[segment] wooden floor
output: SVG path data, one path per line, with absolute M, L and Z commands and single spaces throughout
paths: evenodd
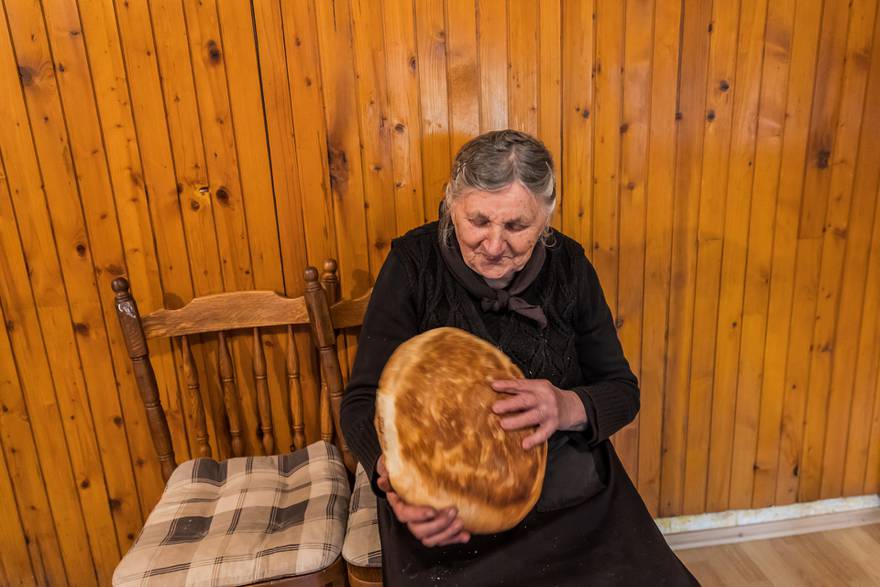
M 812 586 L 821 587 L 844 586 L 880 586 L 880 523 L 843 529 L 764 540 L 678 551 L 678 555 L 704 587 L 723 586 Z

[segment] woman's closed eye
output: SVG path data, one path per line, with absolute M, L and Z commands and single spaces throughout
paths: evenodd
M 529 225 L 518 222 L 510 222 L 505 224 L 505 229 L 511 232 L 519 232 L 528 229 Z

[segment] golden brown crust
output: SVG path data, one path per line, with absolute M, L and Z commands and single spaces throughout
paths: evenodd
M 512 528 L 529 512 L 539 498 L 546 465 L 547 443 L 526 451 L 520 447 L 529 430 L 505 431 L 500 427 L 500 418 L 491 411 L 491 406 L 501 396 L 489 386 L 489 380 L 522 378 L 522 374 L 507 356 L 486 341 L 456 328 L 438 328 L 414 337 L 399 347 L 389 360 L 381 376 L 377 399 L 376 423 L 390 480 L 397 493 L 407 502 L 439 508 L 455 505 L 466 529 L 475 533 L 493 533 Z

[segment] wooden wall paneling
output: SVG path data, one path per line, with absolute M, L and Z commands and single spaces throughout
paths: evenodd
M 132 291 L 141 311 L 145 313 L 161 307 L 178 309 L 194 296 L 180 201 L 183 185 L 177 182 L 160 78 L 157 53 L 150 21 L 150 14 L 146 2 L 129 2 L 109 6 L 115 13 L 115 21 L 125 68 L 119 72 L 125 75 L 143 171 L 144 185 L 153 229 L 151 237 L 156 246 L 161 283 L 157 285 L 151 280 L 142 278 L 135 263 L 129 262 Z M 160 397 L 169 425 L 176 457 L 185 460 L 190 453 L 180 392 L 186 385 L 176 364 L 170 340 L 149 341 L 151 360 L 156 374 Z M 141 459 L 150 466 L 149 476 L 164 489 L 164 482 L 151 440 L 148 455 L 135 454 L 134 461 Z M 131 410 L 126 412 L 126 425 L 137 426 L 142 429 L 141 434 L 148 434 L 143 405 L 136 397 L 138 420 L 133 419 Z M 143 509 L 147 512 L 158 499 L 159 493 L 149 496 L 144 478 L 139 485 Z M 124 219 L 127 206 L 118 206 L 124 242 L 134 237 Z M 158 286 L 161 301 L 150 294 Z M 123 398 L 123 408 L 130 404 L 132 398 Z M 127 368 L 126 376 L 133 377 Z
M 46 581 L 42 567 L 42 561 L 36 561 L 40 566 L 38 575 L 34 573 L 27 547 L 27 542 L 18 511 L 10 511 L 0 519 L 0 532 L 3 538 L 0 550 L 0 581 L 7 585 L 22 585 L 33 584 Z M 0 503 L 16 505 L 11 476 L 7 469 L 4 453 L 0 450 Z M 9 346 L 7 340 L 5 345 L 7 351 Z
M 111 296 L 100 296 L 101 292 L 111 292 L 110 282 L 125 271 L 126 258 L 120 236 L 114 197 L 116 190 L 126 190 L 125 184 L 141 184 L 141 177 L 116 177 L 117 183 L 111 183 L 108 160 L 93 88 L 93 80 L 82 34 L 71 35 L 69 31 L 83 31 L 76 4 L 65 0 L 46 2 L 44 8 L 48 38 L 55 63 L 64 116 L 77 122 L 67 126 L 71 149 L 81 196 L 82 211 L 94 265 L 94 275 L 86 277 L 96 291 L 88 292 L 92 298 L 97 294 L 97 304 L 82 314 L 88 321 L 74 319 L 81 361 L 93 416 L 96 436 L 102 457 L 110 505 L 121 550 L 127 550 L 142 525 L 143 520 L 120 401 L 121 392 L 130 398 L 136 396 L 136 386 L 130 376 L 118 386 L 116 373 L 125 374 L 129 361 L 122 340 L 108 335 L 108 325 L 115 325 L 115 314 Z M 138 194 L 127 197 L 139 201 L 143 195 L 139 188 Z
M 443 0 L 426 0 L 415 4 L 415 24 L 418 53 L 417 65 L 419 73 L 421 128 L 421 153 L 425 217 L 429 221 L 437 218 L 440 203 L 444 195 L 444 188 L 450 174 L 452 158 L 449 131 L 449 115 L 446 46 L 446 20 Z M 506 81 L 506 69 L 503 74 Z M 504 63 L 506 68 L 506 52 Z
M 223 279 L 206 164 L 194 77 L 188 44 L 187 28 L 182 6 L 167 0 L 159 0 L 150 6 L 150 15 L 158 60 L 160 80 L 166 108 L 165 117 L 168 127 L 180 197 L 184 228 L 187 236 L 186 244 L 196 295 L 223 292 Z
M 593 14 L 595 9 L 593 1 L 564 0 L 563 6 L 562 51 L 563 99 L 562 124 L 567 130 L 562 142 L 562 160 L 560 164 L 563 190 L 562 199 L 562 232 L 581 243 L 588 252 L 592 238 L 593 160 L 592 138 L 593 132 L 593 81 L 592 77 L 594 34 Z
M 331 189 L 330 162 L 325 110 L 324 84 L 320 66 L 318 28 L 314 3 L 310 2 L 282 3 L 284 41 L 287 54 L 287 69 L 293 110 L 301 199 L 302 221 L 306 234 L 310 263 L 318 267 L 328 258 L 339 259 L 336 224 L 334 218 L 334 195 Z M 318 363 L 308 331 L 295 332 L 303 377 L 312 381 L 311 392 L 304 395 L 307 441 L 320 439 L 319 412 Z M 284 204 L 289 210 L 286 215 L 292 217 L 300 213 L 295 200 Z M 287 239 L 283 238 L 284 230 L 291 231 L 295 227 L 281 220 L 282 248 Z M 345 350 L 341 344 L 340 354 Z
M 230 119 L 232 123 L 241 187 L 241 195 L 250 250 L 250 262 L 254 288 L 278 291 L 285 291 L 281 248 L 279 240 L 269 152 L 252 10 L 247 3 L 217 2 L 217 11 L 224 50 L 222 54 L 228 88 Z M 261 339 L 270 374 L 268 381 L 276 438 L 276 452 L 286 452 L 293 444 L 290 398 L 287 391 L 285 374 L 287 337 L 284 329 L 263 330 Z M 290 278 L 292 284 L 303 285 L 292 291 L 298 292 L 304 288 L 303 271 L 307 263 L 307 253 L 303 230 L 295 231 L 296 239 L 286 243 L 284 254 L 293 258 L 294 271 Z M 251 344 L 243 336 L 236 339 L 240 356 L 246 356 Z M 251 377 L 238 376 L 239 404 L 242 389 L 250 390 Z
M 822 324 L 830 329 L 824 334 L 832 349 L 826 376 L 825 409 L 826 425 L 816 446 L 823 448 L 811 454 L 817 473 L 811 473 L 809 467 L 805 467 L 806 478 L 819 487 L 810 490 L 824 498 L 840 496 L 841 491 L 854 378 L 855 358 L 858 351 L 858 339 L 852 326 L 861 320 L 861 297 L 864 293 L 866 266 L 874 198 L 864 192 L 854 193 L 854 180 L 862 133 L 863 119 L 872 48 L 877 3 L 854 3 L 847 44 L 839 121 L 837 127 L 823 246 L 823 267 L 837 266 L 830 279 L 820 290 L 820 306 L 833 300 L 835 309 L 816 310 Z M 826 320 L 832 313 L 837 317 L 832 321 Z
M 447 74 L 450 144 L 450 155 L 453 159 L 460 148 L 469 140 L 480 134 L 480 113 L 481 109 L 480 94 L 481 88 L 480 79 L 481 71 L 478 57 L 477 18 L 476 0 L 446 0 L 446 44 Z
M 880 37 L 875 27 L 875 32 L 866 102 L 866 108 L 861 135 L 861 142 L 853 189 L 855 200 L 873 201 L 874 210 L 857 212 L 870 216 L 873 222 L 871 234 L 867 236 L 869 250 L 864 254 L 866 264 L 862 269 L 864 273 L 865 287 L 862 297 L 858 339 L 858 349 L 853 371 L 854 385 L 847 440 L 842 489 L 844 496 L 860 495 L 865 489 L 867 459 L 870 448 L 870 431 L 875 399 L 875 383 L 880 375 L 880 305 L 876 302 L 880 297 L 880 212 L 880 199 L 877 194 L 880 183 L 880 168 L 872 155 L 880 152 L 880 111 L 868 105 L 877 103 L 880 91 Z M 880 24 L 880 13 L 876 21 Z
M 388 109 L 391 128 L 392 159 L 394 175 L 393 188 L 395 202 L 397 233 L 402 234 L 424 223 L 429 216 L 433 218 L 436 210 L 425 210 L 425 199 L 422 177 L 422 162 L 420 156 L 421 119 L 420 110 L 417 38 L 414 28 L 415 17 L 413 7 L 409 2 L 384 2 L 386 75 L 388 86 Z M 373 267 L 373 275 L 378 274 L 378 267 Z
M 365 232 L 364 191 L 361 167 L 354 77 L 349 7 L 348 2 L 338 2 L 331 6 L 323 2 L 315 2 L 320 59 L 325 99 L 330 179 L 330 188 L 333 195 L 335 220 L 338 242 L 339 273 L 344 297 L 356 296 L 365 292 L 370 286 L 368 247 Z
M 151 20 L 158 58 L 168 126 L 180 196 L 180 202 L 187 239 L 186 253 L 189 259 L 196 296 L 224 291 L 223 272 L 209 180 L 202 126 L 199 114 L 200 104 L 190 51 L 186 18 L 183 5 L 166 0 L 160 0 L 150 5 Z M 215 425 L 223 423 L 222 404 L 211 382 L 216 380 L 216 361 L 210 357 L 212 343 L 201 343 L 201 337 L 194 337 L 191 341 L 203 401 L 206 411 L 210 447 L 215 455 L 226 455 L 231 453 L 227 435 L 217 433 Z M 184 411 L 187 417 L 190 445 L 196 444 L 190 402 L 184 402 Z M 178 359 L 178 370 L 183 367 Z
M 821 236 L 824 224 L 828 190 L 831 174 L 831 158 L 841 96 L 841 83 L 850 17 L 852 12 L 848 3 L 835 0 L 825 0 L 823 9 L 820 32 L 818 40 L 818 57 L 813 86 L 814 92 L 812 115 L 809 124 L 809 137 L 807 157 L 813 164 L 807 166 L 802 204 L 800 210 L 799 238 L 817 238 Z
M 139 300 L 146 307 L 162 307 L 162 284 L 154 237 L 155 228 L 151 221 L 144 171 L 130 103 L 130 99 L 113 6 L 109 3 L 81 5 L 79 14 L 81 28 L 62 28 L 53 36 L 62 40 L 66 35 L 74 39 L 83 36 L 100 125 L 112 191 L 96 194 L 98 208 L 89 200 L 91 234 L 111 230 L 107 237 L 108 252 L 122 247 L 99 273 L 98 293 L 104 303 L 105 326 L 115 369 L 124 426 L 128 441 L 129 458 L 136 468 L 135 480 L 141 516 L 150 510 L 163 491 L 164 485 L 158 466 L 153 466 L 155 453 L 125 346 L 119 335 L 112 309 L 110 283 L 122 266 L 138 293 Z M 108 197 L 113 198 L 120 242 L 114 243 L 114 236 L 117 232 L 112 225 Z M 76 60 L 72 74 L 80 75 L 80 65 Z M 92 88 L 81 88 L 85 92 L 91 92 Z
M 302 199 L 302 220 L 306 233 L 311 265 L 319 266 L 328 256 L 338 260 L 337 230 L 334 218 L 334 196 L 331 189 L 330 163 L 325 108 L 324 87 L 319 58 L 319 42 L 314 2 L 282 3 L 287 64 L 295 127 L 298 139 L 297 148 Z M 307 439 L 320 439 L 319 417 L 319 369 L 317 357 L 307 330 L 295 333 L 303 377 L 311 377 L 313 391 L 304 398 L 304 413 L 307 420 Z M 298 211 L 294 206 L 289 213 L 295 215 Z
M 282 252 L 285 242 L 295 238 L 301 222 L 305 234 L 310 263 L 316 266 L 329 257 L 338 258 L 337 231 L 334 221 L 334 206 L 330 186 L 330 175 L 327 132 L 325 117 L 324 85 L 320 68 L 318 34 L 314 3 L 310 2 L 285 3 L 281 3 L 281 30 L 283 37 L 280 41 L 286 53 L 287 77 L 292 115 L 293 127 L 290 131 L 295 139 L 299 181 L 299 199 L 295 198 L 296 192 L 290 191 L 290 197 L 278 199 L 279 229 L 282 236 Z M 258 37 L 264 37 L 269 27 L 258 28 Z M 273 6 L 275 2 L 260 1 L 255 6 Z M 261 51 L 261 60 L 272 58 L 267 51 Z M 292 272 L 285 267 L 285 279 Z M 273 7 L 273 17 L 277 17 L 277 9 Z M 268 117 L 270 129 L 273 121 Z
M 737 487 L 742 483 L 749 485 L 749 501 L 756 504 L 760 492 L 763 499 L 772 494 L 764 488 L 775 482 L 782 401 L 781 386 L 772 390 L 764 387 L 764 360 L 768 324 L 774 239 L 787 98 L 795 12 L 794 1 L 784 2 L 768 2 L 764 39 L 764 60 L 762 65 L 755 154 L 744 295 L 737 395 L 749 394 L 751 402 L 758 401 L 752 406 L 755 429 L 748 428 L 748 438 L 736 437 L 734 441 L 742 443 L 751 453 L 753 461 L 747 465 L 742 460 L 742 470 L 735 463 L 731 476 L 731 485 Z M 742 490 L 731 491 L 740 499 Z
M 871 379 L 871 368 L 866 365 L 859 372 L 857 363 L 862 329 L 858 327 L 863 319 L 863 306 L 874 217 L 875 189 L 878 165 L 876 135 L 880 130 L 874 108 L 870 108 L 870 96 L 877 96 L 876 78 L 880 68 L 880 44 L 877 40 L 880 13 L 875 4 L 868 7 L 862 22 L 857 21 L 852 25 L 848 41 L 846 66 L 839 129 L 847 127 L 846 142 L 835 150 L 840 154 L 831 178 L 831 199 L 825 235 L 833 233 L 837 247 L 845 240 L 845 253 L 833 248 L 842 267 L 836 331 L 834 335 L 831 377 L 829 385 L 827 420 L 821 475 L 821 497 L 837 497 L 843 493 L 845 466 L 849 432 L 854 419 L 854 410 L 864 411 L 867 403 L 856 395 L 855 380 L 864 373 Z M 845 192 L 850 192 L 851 203 L 846 226 L 840 226 L 842 210 L 838 209 L 838 198 L 846 199 Z M 866 172 L 870 188 L 866 189 L 862 177 Z M 872 346 L 871 355 L 878 356 Z M 866 321 L 873 322 L 873 314 Z
M 624 28 L 623 101 L 621 123 L 620 198 L 620 216 L 617 323 L 619 336 L 630 365 L 637 377 L 641 380 L 642 351 L 643 301 L 645 289 L 646 193 L 650 123 L 651 78 L 654 37 L 654 20 L 655 2 L 651 0 L 635 0 L 627 3 Z M 639 479 L 639 418 L 619 433 L 617 448 L 634 482 Z M 655 413 L 659 403 L 648 408 L 648 413 Z M 654 395 L 647 395 L 648 400 L 660 400 Z
M 710 509 L 747 508 L 751 502 L 758 414 L 760 396 L 755 392 L 760 388 L 748 389 L 739 394 L 738 378 L 743 327 L 744 301 L 751 208 L 753 201 L 754 164 L 768 2 L 747 0 L 742 3 L 738 35 L 735 77 L 732 85 L 726 80 L 719 83 L 719 89 L 732 94 L 733 110 L 730 152 L 728 160 L 728 178 L 719 303 L 717 319 L 716 348 L 712 426 L 712 442 L 717 444 L 710 449 L 710 456 L 707 498 Z M 728 428 L 716 425 L 718 421 L 731 422 Z
M 224 291 L 254 289 L 249 238 L 230 102 L 226 68 L 227 57 L 219 27 L 219 18 L 215 1 L 183 4 L 190 60 L 192 66 L 208 182 L 205 197 L 213 213 Z M 221 436 L 213 442 L 220 449 L 219 457 L 226 458 L 233 455 L 227 438 L 225 410 L 218 391 L 217 346 L 211 339 L 203 377 L 210 382 L 201 391 L 209 397 L 216 435 Z M 255 383 L 251 374 L 253 362 L 251 336 L 232 336 L 232 352 L 239 392 L 244 398 L 256 395 Z M 287 395 L 276 385 L 270 397 L 274 434 L 279 446 L 289 446 L 291 442 L 287 417 L 290 407 L 282 402 Z M 235 46 L 234 52 L 247 51 L 245 46 Z M 253 160 L 259 153 L 246 153 L 245 157 Z M 277 365 L 283 374 L 283 361 Z M 267 231 L 262 225 L 259 230 Z
M 357 98 L 364 183 L 364 205 L 367 209 L 367 237 L 369 241 L 371 280 L 377 275 L 391 248 L 391 239 L 406 231 L 397 229 L 398 219 L 395 198 L 407 199 L 407 193 L 411 194 L 410 202 L 401 201 L 405 210 L 415 202 L 419 208 L 424 205 L 422 194 L 416 193 L 412 181 L 406 182 L 411 186 L 404 190 L 393 164 L 394 140 L 391 135 L 398 132 L 398 127 L 392 124 L 389 96 L 390 90 L 386 75 L 385 35 L 382 10 L 377 10 L 376 4 L 352 0 L 351 27 L 354 40 L 355 78 L 357 86 Z M 348 365 L 353 365 L 357 346 L 357 338 L 348 336 Z M 415 73 L 416 58 L 414 51 L 407 66 Z M 387 66 L 388 73 L 401 65 Z M 407 152 L 418 153 L 418 147 Z
M 354 79 L 350 6 L 346 1 L 331 5 L 316 1 L 316 11 L 320 61 L 324 89 L 331 191 L 333 196 L 335 220 L 337 229 L 340 290 L 342 297 L 356 297 L 366 292 L 372 282 L 370 271 L 366 230 L 364 187 Z M 345 371 L 354 353 L 357 338 L 346 333 L 344 347 L 339 348 Z M 392 125 L 398 124 L 395 120 L 397 113 L 391 105 Z M 386 38 L 386 52 L 391 53 Z
M 59 83 L 52 58 L 40 6 L 17 4 L 6 6 L 9 26 L 19 65 L 36 73 L 22 85 L 34 140 L 35 167 L 41 168 L 49 216 L 43 229 L 55 236 L 55 246 L 32 258 L 27 243 L 24 248 L 32 271 L 39 274 L 33 285 L 36 303 L 43 308 L 56 308 L 42 314 L 43 335 L 53 343 L 46 345 L 50 367 L 58 394 L 81 505 L 99 582 L 108 582 L 119 556 L 119 544 L 106 536 L 117 536 L 117 529 L 109 501 L 113 496 L 109 494 L 92 409 L 101 413 L 102 406 L 91 406 L 87 386 L 114 385 L 113 379 L 104 377 L 106 343 L 78 345 L 77 337 L 87 338 L 91 333 L 103 339 L 104 326 L 96 290 L 92 254 L 83 215 L 71 151 L 80 147 L 69 143 L 64 115 L 57 90 Z M 63 279 L 64 287 L 58 288 L 58 276 Z M 86 171 L 79 171 L 84 179 L 90 179 Z
M 2 190 L 3 206 L 0 210 L 5 230 L 0 231 L 4 254 L 0 268 L 4 273 L 0 282 L 7 330 L 14 355 L 27 361 L 29 369 L 19 374 L 27 413 L 42 414 L 39 423 L 32 428 L 34 443 L 41 459 L 21 464 L 39 464 L 39 472 L 28 468 L 20 469 L 42 476 L 46 493 L 53 496 L 46 509 L 29 511 L 25 521 L 44 558 L 47 577 L 64 584 L 67 577 L 85 584 L 96 584 L 93 559 L 81 555 L 89 550 L 89 540 L 82 515 L 73 463 L 67 451 L 64 416 L 52 377 L 41 328 L 41 321 L 50 321 L 58 314 L 56 322 L 69 323 L 68 303 L 53 281 L 60 272 L 45 203 L 44 185 L 34 152 L 33 139 L 19 82 L 20 75 L 29 83 L 42 72 L 38 64 L 16 63 L 5 13 L 0 13 L 0 110 L 7 114 L 6 124 L 0 125 L 0 149 L 3 155 L 8 191 Z M 54 525 L 61 557 L 56 561 L 51 533 L 29 515 L 49 518 Z M 20 479 L 31 480 L 32 498 L 39 507 L 39 481 L 25 474 Z M 37 304 L 50 302 L 48 311 L 37 312 Z M 18 470 L 18 460 L 7 457 L 9 466 Z M 28 452 L 20 451 L 21 459 L 27 459 Z M 52 264 L 51 271 L 44 270 L 44 264 Z M 17 222 L 18 232 L 10 230 Z
M 537 3 L 525 2 L 508 2 L 508 127 L 538 135 L 538 70 L 539 46 L 538 42 L 539 26 L 539 12 Z
M 813 238 L 798 239 L 791 316 L 791 331 L 788 339 L 785 387 L 787 394 L 783 408 L 779 469 L 777 476 L 776 493 L 776 504 L 790 504 L 797 500 L 801 450 L 802 446 L 809 380 L 809 362 L 810 344 L 813 328 L 811 317 L 815 308 L 821 256 L 821 240 Z
M 732 436 L 733 428 L 729 418 L 717 422 L 713 419 L 715 401 L 726 403 L 728 398 L 714 395 L 715 355 L 724 235 L 725 208 L 728 195 L 729 160 L 733 110 L 733 92 L 722 89 L 724 81 L 733 86 L 737 60 L 736 46 L 741 2 L 713 3 L 705 121 L 704 146 L 700 163 L 702 167 L 697 246 L 696 292 L 693 321 L 693 342 L 691 363 L 687 445 L 685 472 L 684 514 L 689 514 L 709 508 L 707 497 L 708 480 L 715 471 L 709 471 L 710 463 L 720 444 Z
M 707 1 L 683 6 L 680 73 L 678 83 L 679 93 L 676 116 L 679 121 L 675 160 L 674 209 L 672 235 L 667 354 L 663 424 L 660 507 L 659 512 L 663 517 L 682 513 L 685 484 L 685 467 L 689 418 L 690 359 L 693 330 L 696 264 L 697 260 L 696 249 L 693 245 L 697 238 L 698 218 L 702 166 L 698 164 L 702 157 L 706 114 L 706 90 L 712 3 Z
M 509 43 L 508 32 L 508 0 L 477 0 L 476 6 L 477 30 L 479 49 L 478 59 L 479 63 L 480 103 L 480 133 L 508 128 L 508 47 Z M 561 159 L 557 164 L 557 171 L 561 171 Z
M 7 310 L 17 299 L 29 302 L 29 311 L 34 312 L 28 281 L 23 281 L 17 286 L 13 285 L 11 280 L 27 274 L 22 253 L 12 256 L 12 252 L 21 248 L 4 167 L 0 163 L 0 250 L 5 251 L 0 261 L 0 322 L 3 326 L 0 336 L 0 408 L 1 485 L 6 482 L 1 478 L 8 475 L 12 486 L 8 491 L 0 488 L 0 501 L 7 510 L 7 516 L 20 520 L 22 531 L 29 538 L 19 537 L 14 525 L 0 533 L 0 554 L 7 573 L 16 573 L 26 580 L 29 575 L 34 584 L 65 584 L 66 576 L 62 556 L 34 439 L 33 420 L 30 419 L 22 385 L 27 377 L 19 377 L 11 339 L 16 335 L 15 330 L 28 326 L 26 322 L 13 320 Z M 20 311 L 13 309 L 17 318 Z M 69 512 L 77 517 L 80 512 Z M 10 510 L 18 509 L 14 516 Z
M 562 96 L 562 45 L 561 0 L 547 0 L 539 3 L 538 8 L 539 35 L 538 44 L 538 124 L 537 135 L 552 154 L 556 173 L 557 202 L 552 219 L 552 227 L 562 229 L 562 213 L 561 196 L 562 192 L 560 166 L 562 162 L 562 123 L 561 118 Z
M 850 121 L 842 118 L 851 100 L 857 100 L 856 115 L 860 119 L 866 71 L 860 72 L 861 90 L 857 96 L 843 96 L 843 85 L 848 84 L 851 74 L 851 63 L 846 60 L 851 39 L 861 37 L 859 23 L 865 2 L 855 2 L 851 5 L 830 3 L 825 10 L 816 81 L 817 95 L 815 99 L 808 148 L 808 162 L 801 215 L 800 237 L 820 239 L 822 251 L 817 286 L 817 300 L 811 315 L 804 316 L 814 324 L 810 347 L 809 382 L 799 472 L 798 494 L 801 500 L 819 499 L 821 490 L 821 466 L 823 454 L 834 343 L 833 336 L 837 316 L 842 258 L 844 237 L 832 230 L 841 227 L 846 228 L 851 200 L 851 173 L 846 173 L 848 188 L 836 184 L 840 176 L 837 171 L 842 160 L 849 159 L 858 141 L 858 135 L 851 136 Z
M 207 99 L 215 100 L 224 113 L 214 118 L 221 127 L 214 132 L 221 144 L 232 142 L 241 193 L 230 201 L 230 194 L 237 194 L 237 186 L 230 192 L 225 183 L 233 172 L 220 169 L 220 176 L 212 178 L 215 201 L 227 214 L 233 234 L 227 234 L 227 246 L 235 246 L 236 230 L 247 237 L 250 246 L 249 259 L 242 258 L 248 249 L 238 251 L 238 261 L 251 266 L 238 269 L 234 281 L 243 281 L 243 285 L 234 285 L 232 289 L 250 289 L 245 283 L 251 278 L 256 289 L 285 291 L 284 266 L 306 267 L 306 256 L 303 230 L 296 231 L 297 239 L 289 243 L 287 265 L 282 260 L 274 193 L 287 195 L 287 172 L 296 173 L 295 160 L 291 170 L 280 171 L 280 177 L 273 183 L 268 144 L 274 132 L 283 132 L 282 127 L 267 128 L 264 109 L 252 14 L 247 3 L 218 2 L 217 7 L 217 23 L 211 23 L 211 16 L 205 13 L 207 41 L 192 48 L 210 80 L 205 91 Z M 259 423 L 257 415 L 255 382 L 253 377 L 252 334 L 240 332 L 226 338 L 232 345 L 236 388 L 242 421 L 243 454 L 261 454 L 261 445 L 257 433 Z M 289 400 L 284 384 L 284 348 L 287 337 L 275 329 L 263 330 L 261 339 L 270 375 L 268 379 L 277 452 L 287 451 L 292 443 Z M 285 155 L 295 150 L 292 140 L 279 147 L 277 157 L 290 165 Z M 284 50 L 280 48 L 272 56 L 284 68 Z M 301 270 L 291 270 L 293 282 L 301 281 Z M 228 103 L 224 100 L 221 80 L 228 86 Z M 211 9 L 209 3 L 199 13 Z M 214 79 L 222 76 L 225 67 L 225 80 Z M 287 95 L 286 80 L 282 91 Z
M 370 243 L 369 252 L 373 274 L 377 274 L 390 249 L 391 239 L 399 234 L 396 223 L 394 176 L 392 165 L 391 118 L 388 111 L 388 86 L 385 73 L 386 63 L 382 13 L 372 1 L 352 0 L 352 20 L 360 25 L 353 28 L 356 69 L 358 113 L 360 121 L 362 153 L 364 168 L 364 195 L 367 208 L 367 232 Z
M 644 185 L 646 215 L 645 222 L 645 260 L 640 367 L 641 407 L 639 417 L 639 439 L 638 488 L 650 512 L 656 516 L 659 512 L 662 446 L 658 440 L 663 437 L 663 415 L 669 297 L 673 215 L 673 192 L 675 183 L 677 122 L 676 117 L 677 87 L 681 33 L 681 5 L 677 3 L 655 2 L 654 7 L 650 89 L 650 105 Z
M 822 6 L 818 3 L 807 3 L 796 10 L 791 43 L 783 135 L 771 267 L 767 332 L 764 350 L 761 419 L 758 442 L 758 468 L 756 472 L 753 503 L 776 503 L 778 474 L 786 467 L 790 472 L 797 463 L 785 460 L 783 446 L 792 447 L 791 438 L 784 433 L 786 422 L 796 415 L 797 398 L 805 392 L 805 388 L 797 389 L 797 383 L 788 378 L 787 366 L 793 313 L 792 308 L 796 275 L 797 235 L 804 174 L 805 154 L 812 103 L 811 83 L 814 77 L 817 54 L 816 40 L 821 23 Z
M 876 493 L 880 493 L 880 377 L 878 377 L 875 384 L 873 415 L 870 440 L 868 444 L 869 448 L 865 479 L 864 492 L 867 494 Z M 880 321 L 878 321 L 875 336 L 880 337 Z
M 618 293 L 620 206 L 620 169 L 622 134 L 627 130 L 622 117 L 624 48 L 624 3 L 600 0 L 596 2 L 595 35 L 595 64 L 593 68 L 595 86 L 593 114 L 596 119 L 593 140 L 593 175 L 594 191 L 592 204 L 594 220 L 590 245 L 591 259 L 599 275 L 607 302 L 613 315 L 618 317 Z M 631 434 L 619 432 L 612 439 L 630 476 L 635 477 Z
M 239 116 L 235 98 L 232 102 L 234 118 L 252 115 L 253 109 L 261 113 L 260 120 L 249 121 L 243 129 L 255 144 L 259 143 L 257 135 L 264 132 L 268 145 L 264 148 L 270 165 L 272 189 L 261 196 L 266 200 L 258 210 L 261 218 L 273 212 L 277 216 L 272 221 L 277 232 L 270 237 L 277 239 L 279 251 L 274 264 L 282 273 L 280 282 L 272 287 L 272 263 L 268 263 L 263 278 L 256 271 L 259 255 L 254 255 L 256 283 L 267 282 L 261 287 L 295 294 L 302 291 L 303 269 L 307 264 L 320 262 L 321 251 L 335 250 L 335 239 L 332 224 L 324 224 L 326 218 L 332 218 L 332 209 L 321 195 L 326 184 L 326 151 L 319 153 L 324 136 L 321 97 L 317 92 L 317 103 L 308 101 L 316 95 L 311 89 L 321 87 L 315 60 L 310 60 L 311 67 L 297 65 L 297 60 L 305 57 L 305 45 L 314 50 L 317 41 L 313 33 L 310 38 L 296 24 L 294 18 L 283 14 L 281 5 L 273 0 L 253 3 L 253 34 L 256 43 L 259 81 L 263 104 L 241 108 L 247 111 Z M 312 346 L 307 333 L 296 330 L 294 334 L 299 359 L 303 389 L 303 407 L 306 439 L 313 442 L 319 438 L 317 395 L 314 388 L 316 368 Z M 230 29 L 226 22 L 234 22 L 235 35 L 248 36 L 248 27 L 241 24 L 244 15 L 227 14 L 228 4 L 222 2 L 219 6 L 224 37 Z M 273 334 L 263 342 L 271 341 L 274 345 L 270 356 L 275 374 L 287 343 L 286 337 Z M 249 431 L 258 428 L 255 401 L 247 401 L 244 416 Z M 293 86 L 301 94 L 297 96 L 302 110 L 311 112 L 311 118 L 302 118 L 299 137 L 295 133 L 294 116 L 306 116 L 308 112 L 297 112 L 293 105 Z M 241 90 L 247 90 L 248 103 L 261 97 L 255 87 L 249 84 Z M 292 39 L 298 40 L 289 51 L 285 34 L 288 30 Z M 248 69 L 246 62 L 233 66 L 234 61 L 228 60 L 227 67 Z M 303 221 L 307 213 L 318 214 L 309 224 Z M 302 8 L 308 16 L 308 6 L 287 4 L 291 9 Z M 289 75 L 289 66 L 298 78 L 295 82 Z M 309 169 L 301 165 L 298 156 L 302 157 Z M 259 122 L 259 134 L 251 127 Z M 261 221 L 255 217 L 249 227 Z M 239 79 L 240 73 L 234 72 L 232 77 Z M 272 258 L 267 249 L 266 259 Z M 280 451 L 290 447 L 279 446 Z

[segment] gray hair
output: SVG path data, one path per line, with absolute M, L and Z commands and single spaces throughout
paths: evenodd
M 450 179 L 446 186 L 439 224 L 439 237 L 441 246 L 448 246 L 453 229 L 450 214 L 452 204 L 461 195 L 470 190 L 496 192 L 506 188 L 515 182 L 519 182 L 544 208 L 547 213 L 548 223 L 541 239 L 549 236 L 549 220 L 556 205 L 556 185 L 552 155 L 541 141 L 524 132 L 508 129 L 484 133 L 467 142 L 456 155 Z

